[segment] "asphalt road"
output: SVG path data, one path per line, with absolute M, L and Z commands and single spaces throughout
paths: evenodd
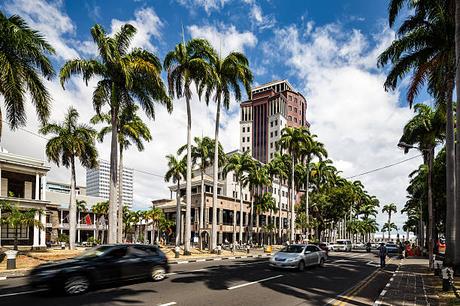
M 73 297 L 59 296 L 46 291 L 38 292 L 27 286 L 25 278 L 0 280 L 0 305 L 26 305 L 31 306 L 48 305 L 62 305 L 66 306 L 79 305 L 221 305 L 228 305 L 337 305 L 372 305 L 397 266 L 398 260 L 392 260 L 386 269 L 382 271 L 377 268 L 378 259 L 373 253 L 353 252 L 351 253 L 332 253 L 324 267 L 308 268 L 302 272 L 269 269 L 267 259 L 250 259 L 204 262 L 174 265 L 168 278 L 158 283 L 148 282 L 126 283 L 98 289 L 83 295 Z

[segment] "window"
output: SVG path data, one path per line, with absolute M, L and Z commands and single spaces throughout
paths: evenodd
M 245 137 L 243 137 L 242 140 L 243 144 L 245 141 Z
M 292 96 L 289 96 L 289 101 L 292 101 Z
M 237 182 L 237 178 L 236 174 L 233 174 L 233 182 Z
M 250 132 L 250 127 L 247 127 L 247 132 Z
M 245 127 L 243 127 L 242 130 L 243 134 L 245 131 Z
M 248 142 L 251 140 L 249 139 L 251 138 L 247 137 L 246 140 Z
M 295 117 L 294 117 L 294 122 L 298 123 L 297 122 L 297 118 Z
M 279 125 L 278 124 L 278 121 L 276 119 L 275 121 L 275 126 Z
M 289 111 L 292 111 L 292 106 L 289 106 Z
M 274 158 L 273 157 L 273 153 L 270 153 L 270 159 Z
M 270 148 L 273 148 L 273 142 L 270 143 Z
M 294 99 L 295 103 L 297 103 L 297 98 Z
M 292 121 L 292 116 L 288 116 L 288 120 L 291 121 Z
M 275 131 L 275 136 L 278 136 L 278 131 Z
M 273 123 L 275 122 L 271 121 L 270 124 L 271 127 L 273 127 Z
M 270 132 L 270 136 L 272 139 L 273 135 L 273 132 Z
M 294 111 L 296 114 L 298 110 L 295 106 Z M 244 128 L 243 127 L 243 129 L 244 129 Z
M 245 194 L 244 197 L 245 201 L 247 201 L 247 194 Z

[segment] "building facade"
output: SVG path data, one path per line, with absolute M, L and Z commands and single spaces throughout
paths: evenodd
M 110 189 L 110 162 L 103 160 L 99 160 L 99 166 L 93 169 L 87 169 L 86 174 L 86 194 L 90 196 L 99 197 L 106 199 L 109 199 Z M 134 170 L 131 168 L 123 167 L 122 192 L 122 198 L 124 205 L 131 209 L 133 202 L 133 182 Z
M 301 93 L 295 91 L 286 79 L 279 81 L 275 81 L 261 85 L 252 89 L 250 99 L 240 104 L 241 109 L 240 118 L 240 150 L 244 152 L 249 151 L 253 157 L 263 163 L 268 163 L 273 157 L 276 150 L 276 143 L 280 138 L 282 129 L 287 126 L 292 127 L 309 126 L 306 117 L 307 104 L 306 100 Z
M 29 209 L 35 209 L 35 219 L 46 225 L 46 211 L 57 208 L 46 198 L 46 175 L 50 169 L 43 160 L 33 158 L 10 153 L 5 150 L 1 150 L 0 155 L 0 200 L 17 206 L 20 210 Z M 12 246 L 17 232 L 18 247 L 37 248 L 46 248 L 46 229 L 35 226 L 27 226 L 23 225 L 17 230 L 7 224 L 2 224 L 0 228 L 0 246 Z M 7 218 L 8 212 L 4 211 L 0 213 L 1 218 Z

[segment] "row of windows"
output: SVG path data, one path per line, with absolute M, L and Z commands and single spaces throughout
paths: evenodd
M 242 137 L 242 142 L 244 143 L 246 139 L 246 142 L 250 142 L 250 137 Z
M 271 127 L 279 125 L 278 124 L 278 120 L 275 120 L 270 122 Z
M 297 113 L 298 111 L 297 107 L 294 107 L 294 112 Z M 289 109 L 290 112 L 291 110 L 292 112 L 293 108 L 290 104 Z M 300 115 L 300 112 L 299 113 Z
M 245 128 L 244 126 L 242 129 L 242 131 L 243 133 L 247 131 L 248 132 L 250 132 L 250 127 Z
M 277 137 L 278 136 L 278 132 L 276 129 L 274 132 L 270 132 L 270 137 L 273 138 L 273 136 Z
M 292 118 L 293 117 L 289 115 L 288 118 L 289 121 L 294 121 L 296 124 L 298 121 L 296 117 Z
M 250 147 L 243 147 L 242 150 L 243 152 L 248 151 L 250 151 Z

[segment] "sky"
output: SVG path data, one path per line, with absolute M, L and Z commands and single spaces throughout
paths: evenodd
M 389 92 L 384 91 L 385 70 L 377 68 L 376 58 L 391 42 L 396 34 L 387 26 L 387 0 L 324 0 L 320 1 L 306 0 L 181 0 L 147 1 L 141 0 L 107 1 L 85 0 L 62 1 L 32 0 L 5 0 L 0 2 L 0 9 L 8 15 L 19 14 L 34 28 L 40 31 L 57 50 L 52 60 L 57 72 L 67 60 L 75 58 L 91 58 L 96 56 L 97 50 L 90 36 L 90 28 L 97 23 L 102 25 L 108 33 L 115 33 L 123 23 L 130 23 L 138 29 L 131 45 L 156 53 L 161 59 L 183 38 L 205 37 L 224 56 L 232 51 L 241 51 L 247 55 L 254 75 L 254 85 L 285 78 L 307 98 L 307 118 L 311 124 L 311 130 L 325 144 L 331 158 L 344 177 L 350 177 L 419 155 L 416 151 L 405 155 L 397 146 L 404 125 L 414 114 L 405 101 L 405 79 L 397 90 Z M 162 107 L 157 105 L 155 121 L 143 116 L 151 130 L 153 139 L 141 153 L 132 148 L 124 155 L 125 165 L 134 168 L 134 209 L 145 209 L 153 199 L 171 197 L 163 177 L 167 167 L 165 156 L 176 152 L 178 147 L 186 143 L 186 115 L 184 99 L 175 99 L 172 115 Z M 415 158 L 398 165 L 354 178 L 362 181 L 366 189 L 380 200 L 381 205 L 394 202 L 400 210 L 405 204 L 408 175 L 422 162 L 421 158 Z M 51 120 L 60 121 L 69 106 L 74 106 L 80 113 L 82 121 L 87 122 L 94 113 L 91 100 L 95 80 L 86 84 L 75 76 L 62 88 L 57 79 L 46 82 L 53 99 Z M 13 131 L 5 130 L 0 145 L 12 153 L 44 158 L 44 147 L 46 140 L 36 134 L 40 126 L 30 102 L 27 106 L 27 127 Z M 192 136 L 214 136 L 215 104 L 206 105 L 194 94 L 192 101 Z M 230 107 L 221 117 L 220 139 L 226 151 L 239 148 L 239 103 L 233 99 Z M 70 174 L 67 169 L 50 164 L 49 180 L 69 181 Z M 109 160 L 109 138 L 98 145 L 100 158 Z M 78 166 L 77 183 L 85 186 L 85 170 Z M 393 219 L 400 229 L 406 217 L 398 213 Z M 416 102 L 425 102 L 430 98 L 423 92 Z M 382 227 L 387 217 L 380 213 L 377 220 Z

